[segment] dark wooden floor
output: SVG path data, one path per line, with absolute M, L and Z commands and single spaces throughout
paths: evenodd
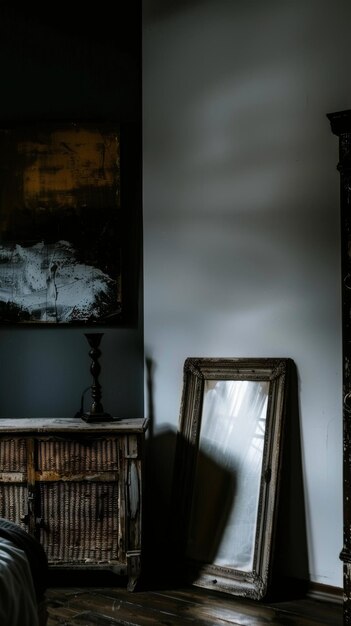
M 47 626 L 110 626 L 114 624 L 124 626 L 148 626 L 152 625 L 169 626 L 227 626 L 231 625 L 254 626 L 273 624 L 277 626 L 342 626 L 342 604 L 306 598 L 275 601 L 264 603 L 244 600 L 194 587 L 174 590 L 144 591 L 131 593 L 122 587 L 89 588 L 85 587 L 50 587 L 47 592 Z

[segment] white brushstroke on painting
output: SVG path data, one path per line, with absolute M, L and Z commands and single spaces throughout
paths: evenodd
M 32 321 L 51 322 L 69 322 L 75 320 L 84 320 L 98 318 L 101 304 L 101 297 L 108 297 L 112 289 L 116 290 L 116 282 L 96 267 L 82 264 L 77 261 L 75 251 L 72 245 L 66 241 L 59 241 L 52 244 L 47 244 L 40 242 L 30 247 L 24 247 L 18 244 L 0 246 L 0 301 L 13 304 L 19 307 L 30 315 Z

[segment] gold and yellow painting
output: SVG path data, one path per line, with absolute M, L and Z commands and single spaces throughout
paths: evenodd
M 73 324 L 114 324 L 119 318 L 122 308 L 121 281 L 121 218 L 120 195 L 120 136 L 117 128 L 107 124 L 84 124 L 69 123 L 63 124 L 0 129 L 0 323 Z

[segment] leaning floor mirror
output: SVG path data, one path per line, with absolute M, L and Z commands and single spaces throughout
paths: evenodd
M 180 417 L 176 451 L 174 493 L 175 543 L 179 569 L 187 582 L 207 588 L 259 600 L 266 595 L 270 581 L 273 543 L 276 519 L 286 393 L 287 370 L 289 359 L 189 358 L 185 362 Z

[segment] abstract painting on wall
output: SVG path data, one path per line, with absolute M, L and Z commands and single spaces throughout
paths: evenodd
M 120 194 L 120 134 L 117 126 L 109 124 L 62 123 L 56 124 L 0 128 L 0 324 L 77 324 L 88 325 L 116 323 L 122 311 L 121 270 L 121 248 L 122 244 Z

